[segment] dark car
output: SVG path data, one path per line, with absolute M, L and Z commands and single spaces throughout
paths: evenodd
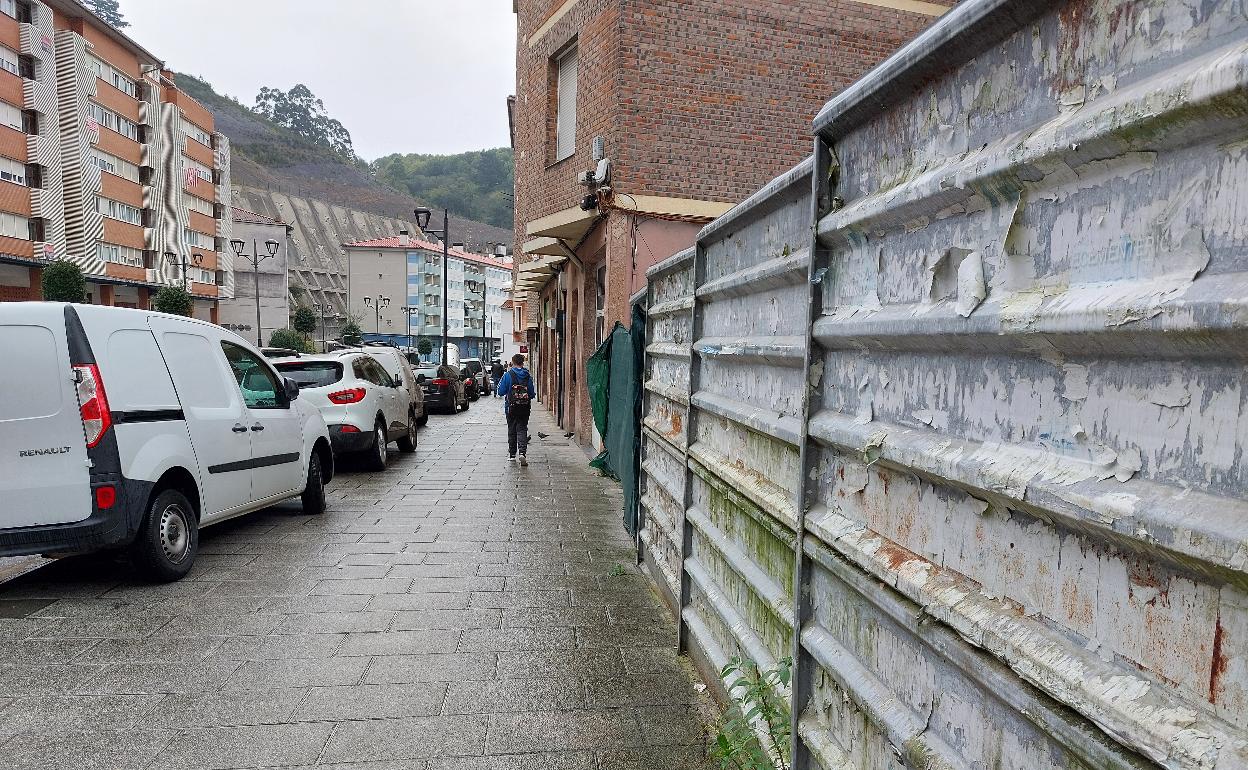
M 466 372 L 465 379 L 469 398 L 474 401 L 488 392 L 487 372 L 481 360 L 476 358 L 466 358 L 461 360 L 461 365 Z
M 416 382 L 424 389 L 424 404 L 426 413 L 440 412 L 452 414 L 458 412 L 460 407 L 467 410 L 469 402 L 462 377 L 451 367 L 444 367 L 427 364 L 420 364 L 415 367 Z

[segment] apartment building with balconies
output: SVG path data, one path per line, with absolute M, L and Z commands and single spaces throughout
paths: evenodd
M 0 0 L 0 137 L 0 300 L 38 299 L 42 267 L 56 258 L 75 262 L 88 277 L 88 302 L 146 308 L 154 292 L 164 285 L 184 285 L 195 296 L 195 316 L 215 321 L 217 299 L 232 294 L 232 260 L 227 245 L 231 233 L 228 140 L 216 133 L 212 113 L 175 87 L 172 74 L 154 54 L 73 0 Z
M 443 274 L 441 245 L 402 233 L 392 237 L 342 244 L 348 259 L 348 302 L 351 314 L 357 318 L 366 339 L 374 339 L 402 345 L 413 344 L 422 337 L 430 340 L 437 352 L 443 328 Z M 462 356 L 487 358 L 501 349 L 503 303 L 509 298 L 503 287 L 511 283 L 512 264 L 504 259 L 466 251 L 457 244 L 448 250 L 446 272 L 447 341 L 458 346 Z

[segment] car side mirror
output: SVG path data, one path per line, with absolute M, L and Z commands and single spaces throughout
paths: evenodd
M 285 394 L 289 403 L 298 399 L 300 391 L 299 385 L 295 381 L 288 377 L 283 377 L 282 380 Z
M 398 374 L 393 377 L 393 385 L 395 388 L 399 388 L 403 387 L 404 383 L 402 374 Z

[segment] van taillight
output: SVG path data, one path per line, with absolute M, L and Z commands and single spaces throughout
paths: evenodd
M 448 379 L 433 379 L 432 384 L 439 387 L 445 387 L 449 386 L 450 382 Z
M 76 388 L 87 448 L 93 448 L 98 445 L 103 436 L 112 424 L 108 401 L 98 367 L 94 364 L 73 365 L 76 378 Z
M 332 403 L 341 405 L 355 403 L 363 400 L 367 391 L 363 388 L 354 388 L 329 394 L 327 397 Z

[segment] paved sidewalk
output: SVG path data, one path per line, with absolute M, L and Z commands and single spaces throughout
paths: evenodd
M 486 397 L 461 416 L 433 416 L 414 457 L 391 452 L 392 468 L 383 474 L 344 470 L 331 487 L 330 512 L 314 518 L 287 505 L 204 530 L 198 564 L 186 581 L 161 587 L 136 583 L 124 565 L 104 558 L 59 562 L 0 586 L 0 765 L 7 770 L 166 768 L 330 767 L 377 770 L 620 770 L 701 768 L 708 705 L 673 648 L 675 628 L 634 566 L 631 545 L 622 529 L 618 486 L 594 476 L 579 448 L 570 444 L 536 406 L 529 468 L 508 465 L 500 402 Z

